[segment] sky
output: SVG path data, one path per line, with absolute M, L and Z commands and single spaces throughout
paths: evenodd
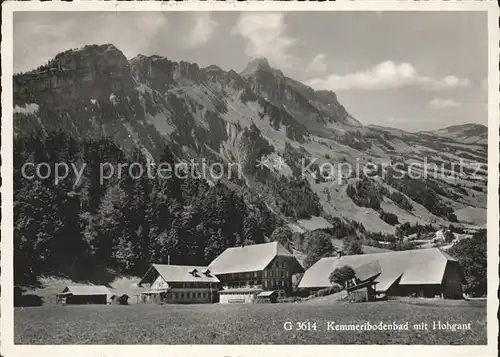
M 266 57 L 272 66 L 281 70 L 285 75 L 309 85 L 315 89 L 333 90 L 349 113 L 365 125 L 372 124 L 399 128 L 410 131 L 431 130 L 464 123 L 478 123 L 487 125 L 487 65 L 488 57 L 487 16 L 485 12 L 312 12 L 117 12 L 111 12 L 19 12 L 14 14 L 14 72 L 27 71 L 45 63 L 59 52 L 92 44 L 113 44 L 130 59 L 138 54 L 163 56 L 176 61 L 196 62 L 202 67 L 215 64 L 226 70 L 242 71 L 248 62 L 257 57 Z

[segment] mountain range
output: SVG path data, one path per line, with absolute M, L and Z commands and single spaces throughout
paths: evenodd
M 14 75 L 14 134 L 18 136 L 61 131 L 77 138 L 109 137 L 124 151 L 140 150 L 148 159 L 158 160 L 166 143 L 178 162 L 206 158 L 211 162 L 238 162 L 243 166 L 244 178 L 236 183 L 223 182 L 230 187 L 244 187 L 262 197 L 273 213 L 285 220 L 292 229 L 300 232 L 321 228 L 332 228 L 333 217 L 373 236 L 395 234 L 413 225 L 431 225 L 436 230 L 453 225 L 467 232 L 476 230 L 486 225 L 487 145 L 487 128 L 477 124 L 454 126 L 439 130 L 411 133 L 399 129 L 362 124 L 362 118 L 354 118 L 340 102 L 333 91 L 315 90 L 287 76 L 264 58 L 253 59 L 241 73 L 224 70 L 215 65 L 202 68 L 195 63 L 172 61 L 165 57 L 139 55 L 129 60 L 113 44 L 85 46 L 60 53 L 46 64 L 31 71 Z M 300 160 L 311 163 L 307 182 L 319 203 L 319 208 L 298 216 L 288 212 L 285 206 L 292 204 L 269 188 L 269 177 L 299 178 Z M 440 172 L 434 177 L 396 179 L 394 175 L 395 164 L 422 173 L 422 169 L 415 166 L 424 163 L 438 165 Z M 323 176 L 326 169 L 350 163 L 352 167 L 374 167 L 368 174 L 359 176 L 343 172 L 340 179 Z M 264 173 L 258 172 L 256 165 L 263 157 L 269 162 Z

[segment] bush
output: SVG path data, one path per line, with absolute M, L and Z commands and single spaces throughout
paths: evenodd
M 306 242 L 307 254 L 306 258 L 304 261 L 304 268 L 309 268 L 319 260 L 324 257 L 330 256 L 336 252 L 334 247 L 331 242 L 332 236 L 320 230 L 305 233 L 304 238 Z
M 316 292 L 315 296 L 319 297 L 322 296 L 327 296 L 332 294 L 337 293 L 343 290 L 343 287 L 337 284 L 327 288 L 321 289 Z
M 362 176 L 359 181 L 357 181 L 355 185 L 348 185 L 346 192 L 347 194 L 357 206 L 362 207 L 366 207 L 374 209 L 379 211 L 381 202 L 383 200 L 383 196 L 386 192 L 386 189 L 380 186 L 365 176 Z
M 388 198 L 392 200 L 397 206 L 403 209 L 411 212 L 413 209 L 413 207 L 406 197 L 402 194 L 399 192 L 395 191 L 390 194 L 389 194 Z
M 385 222 L 393 226 L 397 224 L 399 224 L 398 218 L 395 214 L 382 211 L 381 215 L 380 213 L 380 218 Z
M 344 286 L 345 282 L 355 277 L 355 273 L 352 267 L 345 265 L 345 266 L 338 268 L 335 269 L 331 274 L 328 280 L 332 283 L 338 284 L 339 285 Z
M 457 227 L 454 226 L 450 224 L 449 226 L 449 230 L 454 233 L 460 234 L 464 234 L 465 232 L 463 228 Z
M 483 230 L 476 233 L 470 238 L 461 240 L 448 250 L 449 254 L 457 259 L 462 267 L 466 281 L 465 292 L 474 296 L 481 296 L 486 294 L 487 290 L 487 247 L 486 230 Z
M 343 243 L 343 253 L 347 255 L 356 255 L 363 254 L 362 245 L 362 243 L 360 239 L 356 236 L 351 236 L 353 237 L 348 237 L 344 238 Z
M 290 228 L 286 226 L 281 226 L 283 227 L 279 227 L 274 230 L 271 236 L 271 241 L 276 241 L 280 243 L 282 245 L 289 250 L 290 250 L 290 244 L 292 240 L 293 234 L 293 233 Z
M 454 233 L 448 230 L 444 233 L 444 241 L 448 243 L 452 242 L 455 238 Z
M 412 225 L 408 222 L 406 222 L 396 228 L 396 236 L 401 237 L 402 237 L 414 234 L 420 235 L 429 233 L 434 232 L 436 230 L 431 224 L 423 225 L 418 224 Z
M 388 246 L 388 249 L 396 251 L 400 251 L 417 249 L 419 245 L 418 243 L 410 241 L 402 242 L 404 241 L 398 241 L 394 243 L 393 243 Z

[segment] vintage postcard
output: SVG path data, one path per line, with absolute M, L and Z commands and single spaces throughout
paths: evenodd
M 492 2 L 383 2 L 299 3 L 255 2 L 222 3 L 86 2 L 64 3 L 9 2 L 2 5 L 2 131 L 1 352 L 3 356 L 256 356 L 329 356 L 337 354 L 468 356 L 497 356 L 499 132 L 498 6 Z

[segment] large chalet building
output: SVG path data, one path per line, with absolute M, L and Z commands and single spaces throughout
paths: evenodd
M 292 274 L 305 272 L 303 268 L 293 254 L 277 242 L 229 248 L 209 264 L 209 268 L 221 282 L 222 288 L 219 292 L 220 303 L 235 302 L 252 302 L 260 294 L 265 295 L 272 291 L 276 291 L 281 296 L 289 295 L 292 290 Z
M 167 265 L 153 264 L 140 281 L 138 285 L 147 289 L 141 293 L 141 303 L 209 303 L 214 302 L 217 298 L 216 294 L 220 287 L 220 283 L 216 276 L 207 267 L 195 266 Z
M 293 255 L 278 242 L 267 243 L 229 248 L 222 253 L 206 267 L 195 266 L 167 265 L 153 264 L 146 273 L 139 283 L 139 286 L 148 289 L 141 293 L 141 302 L 146 303 L 207 303 L 219 301 L 221 303 L 247 303 L 252 302 L 258 297 L 269 297 L 274 293 L 278 296 L 288 296 L 292 290 L 292 274 L 303 273 L 304 269 Z

